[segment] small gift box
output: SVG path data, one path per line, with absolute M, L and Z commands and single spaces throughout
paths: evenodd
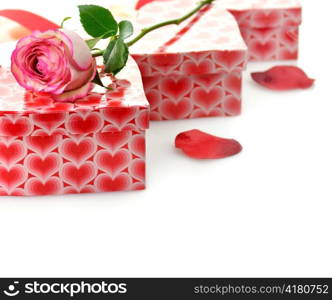
M 233 14 L 237 21 L 243 37 L 246 42 L 249 49 L 249 59 L 253 61 L 280 60 L 297 59 L 298 53 L 299 27 L 302 21 L 301 16 L 302 9 L 298 0 L 222 0 L 222 4 Z
M 27 91 L 18 85 L 9 69 L 0 67 L 0 195 L 36 195 L 76 193 L 89 193 L 115 191 L 139 190 L 145 188 L 145 131 L 148 127 L 148 116 L 149 106 L 145 97 L 138 68 L 133 59 L 129 58 L 127 66 L 113 79 L 111 89 L 102 92 L 96 87 L 86 96 L 74 102 L 58 102 L 46 95 L 37 95 Z
M 241 111 L 241 90 L 242 72 L 246 64 L 247 56 L 247 48 L 242 38 L 237 24 L 233 16 L 222 7 L 219 1 L 203 8 L 200 12 L 178 26 L 174 25 L 161 28 L 143 38 L 139 44 L 133 46 L 131 51 L 140 68 L 142 74 L 145 92 L 151 106 L 151 120 L 167 120 L 214 116 L 232 116 L 239 115 Z M 180 17 L 191 8 L 193 4 L 192 0 L 177 1 L 166 1 L 149 3 L 140 9 L 136 21 L 135 28 L 142 28 L 164 21 Z

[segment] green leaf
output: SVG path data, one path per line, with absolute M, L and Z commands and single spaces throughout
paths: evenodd
M 106 38 L 117 34 L 118 30 L 118 25 L 116 21 L 110 11 L 100 6 L 94 5 L 81 5 L 77 7 L 79 7 L 80 15 L 80 19 L 81 23 L 85 30 L 88 34 L 95 38 L 100 38 L 98 37 Z
M 87 40 L 86 41 L 87 44 L 90 49 L 93 49 L 96 45 L 101 39 L 100 37 L 96 38 Z
M 129 37 L 133 35 L 134 29 L 132 23 L 129 21 L 123 20 L 125 21 L 121 21 L 118 25 L 119 25 L 119 37 L 124 40 Z
M 127 62 L 129 53 L 128 47 L 124 42 L 122 39 L 118 38 L 116 39 L 111 40 L 103 56 L 104 57 L 105 71 L 105 72 L 114 74 L 115 75 L 121 71 L 123 69 Z
M 93 80 L 91 81 L 94 83 L 100 86 L 104 87 L 104 86 L 102 82 L 98 72 L 96 72 L 96 74 Z
M 105 88 L 109 90 L 112 90 L 112 88 L 108 87 L 105 86 L 102 81 L 100 77 L 98 72 L 96 72 L 96 74 L 93 80 L 92 81 L 93 83 Z
M 72 18 L 73 17 L 65 17 L 62 21 L 60 25 L 61 29 L 62 28 L 64 27 L 64 23 L 68 20 Z
M 117 40 L 116 38 L 112 38 L 109 43 L 106 49 L 105 50 L 103 56 L 105 66 L 107 61 L 108 60 L 111 53 L 112 52 Z

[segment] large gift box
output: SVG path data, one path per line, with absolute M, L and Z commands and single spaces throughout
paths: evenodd
M 148 127 L 148 116 L 149 106 L 144 93 L 138 68 L 131 57 L 128 64 L 112 83 L 112 89 L 105 92 L 104 88 L 92 90 L 89 95 L 73 103 L 56 102 L 50 97 L 28 93 L 17 84 L 9 69 L 0 68 L 0 195 L 32 195 L 78 193 L 88 193 L 127 190 L 137 190 L 145 188 L 145 131 Z
M 246 42 L 249 49 L 249 58 L 253 61 L 280 60 L 297 59 L 298 55 L 299 27 L 302 21 L 301 14 L 302 10 L 299 0 L 217 0 L 222 2 L 225 7 L 233 14 L 237 21 L 243 37 Z
M 147 35 L 130 49 L 141 70 L 146 95 L 151 105 L 151 120 L 167 120 L 214 116 L 232 116 L 239 115 L 241 111 L 241 94 L 242 72 L 247 62 L 247 47 L 242 38 L 237 24 L 234 18 L 230 13 L 223 9 L 222 2 L 218 0 L 215 4 L 207 6 L 196 15 L 179 25 L 172 25 L 157 30 Z M 154 2 L 144 6 L 139 11 L 134 27 L 138 30 L 160 22 L 180 17 L 195 6 L 195 2 L 188 0 L 172 0 L 161 2 Z
M 236 19 L 242 35 L 249 49 L 249 60 L 254 61 L 283 60 L 293 59 L 297 59 L 298 55 L 299 41 L 299 27 L 302 22 L 302 8 L 299 0 L 216 0 L 225 9 L 231 12 Z M 164 9 L 168 9 L 167 2 L 172 0 L 152 0 L 146 2 L 142 9 L 147 6 L 156 1 L 164 3 Z M 163 15 L 161 6 L 159 9 L 155 9 L 156 16 Z M 188 4 L 192 1 L 184 0 L 177 0 L 178 4 L 183 3 Z M 220 14 L 220 22 L 224 21 Z
M 302 8 L 299 0 L 216 0 L 217 5 L 231 12 L 236 19 L 242 35 L 249 49 L 249 60 L 254 61 L 285 60 L 298 58 L 299 38 L 299 27 L 302 22 Z M 149 10 L 153 9 L 156 17 L 163 15 L 163 10 L 169 10 L 169 0 L 152 0 L 147 2 L 142 8 L 138 7 L 144 15 L 146 10 L 149 5 Z M 189 0 L 178 0 L 177 5 L 187 5 L 187 10 L 193 5 L 193 1 Z M 155 1 L 159 2 L 165 8 L 152 6 Z M 220 14 L 219 22 L 224 22 L 223 15 Z

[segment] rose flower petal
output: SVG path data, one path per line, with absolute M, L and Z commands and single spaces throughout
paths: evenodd
M 57 101 L 74 101 L 87 95 L 90 91 L 92 86 L 91 82 L 95 75 L 96 71 L 96 65 L 95 60 L 92 56 L 89 48 L 83 39 L 77 33 L 63 29 L 59 30 L 35 31 L 30 35 L 19 40 L 11 57 L 11 69 L 14 76 L 18 83 L 28 91 L 35 93 L 47 94 Z
M 301 69 L 295 66 L 276 66 L 264 72 L 255 72 L 251 74 L 251 78 L 259 84 L 269 89 L 276 90 L 280 90 L 305 89 L 309 88 L 313 85 L 315 80 L 308 77 L 305 72 Z
M 241 152 L 242 148 L 241 144 L 235 140 L 222 138 L 212 135 L 206 133 L 196 129 L 184 132 L 177 135 L 175 141 L 175 146 L 183 151 L 183 153 L 192 158 L 199 159 L 216 159 L 225 158 L 237 154 Z

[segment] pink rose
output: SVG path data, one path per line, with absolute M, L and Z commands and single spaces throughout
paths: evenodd
M 85 96 L 91 90 L 92 86 L 91 80 L 94 78 L 96 71 L 96 64 L 85 41 L 77 33 L 64 29 L 59 30 L 51 30 L 43 32 L 36 31 L 32 35 L 25 37 L 18 41 L 16 48 L 11 57 L 11 70 L 16 79 L 19 84 L 29 91 L 45 93 L 51 94 L 55 100 L 64 101 L 71 101 Z

